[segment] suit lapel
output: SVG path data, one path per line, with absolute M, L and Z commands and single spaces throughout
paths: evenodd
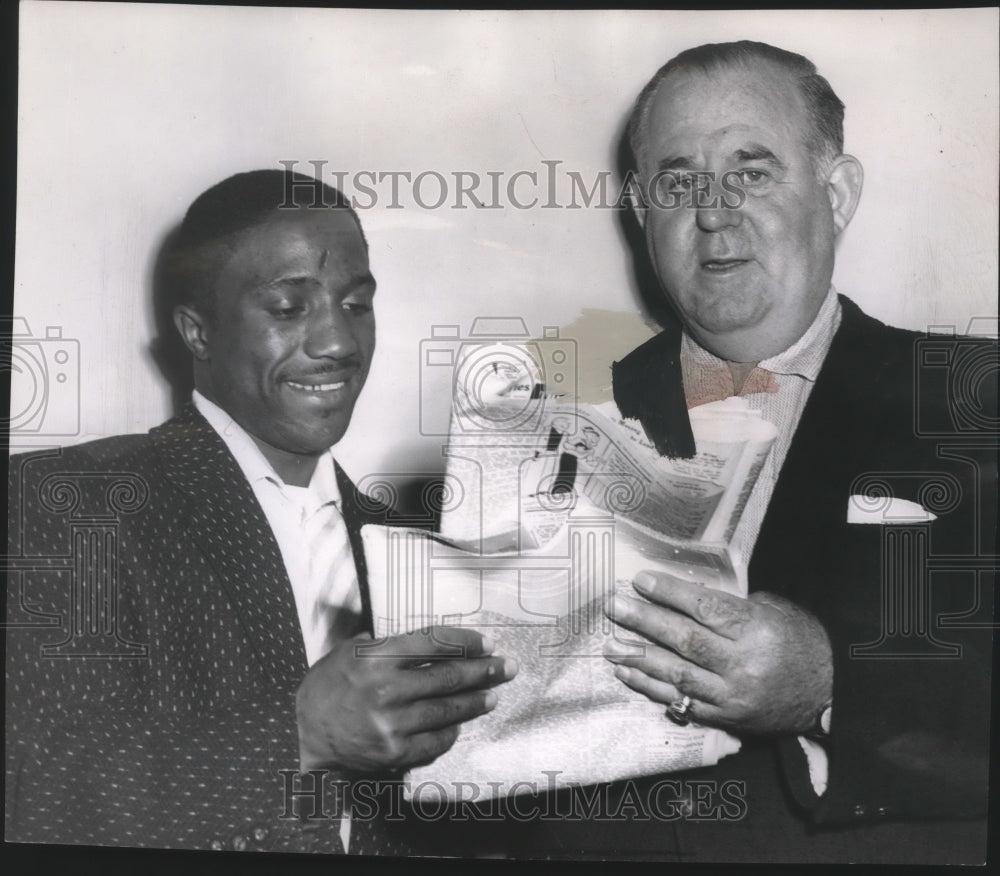
M 760 587 L 786 595 L 816 562 L 817 538 L 825 545 L 846 525 L 847 501 L 855 478 L 884 454 L 882 446 L 887 441 L 880 425 L 889 400 L 882 393 L 896 389 L 899 383 L 885 379 L 884 339 L 877 330 L 885 327 L 864 314 L 853 302 L 841 296 L 843 319 L 804 410 L 775 487 L 750 564 L 749 577 L 752 590 Z
M 297 685 L 307 667 L 303 640 L 291 586 L 279 549 L 268 522 L 246 478 L 223 441 L 190 403 L 176 418 L 151 431 L 153 441 L 161 457 L 165 475 L 186 498 L 189 510 L 188 533 L 212 566 L 239 617 L 245 635 L 258 658 L 262 671 L 275 683 L 285 687 Z
M 680 360 L 681 333 L 679 327 L 671 326 L 628 354 L 622 361 L 612 363 L 612 379 L 614 400 L 622 417 L 639 420 L 646 435 L 662 456 L 690 458 L 695 455 L 695 445 L 686 404 Z

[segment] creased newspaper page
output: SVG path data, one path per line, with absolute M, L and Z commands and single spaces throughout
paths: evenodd
M 641 569 L 653 569 L 745 596 L 728 545 L 776 431 L 740 398 L 703 405 L 691 412 L 697 455 L 688 461 L 661 458 L 637 422 L 623 419 L 612 402 L 597 406 L 545 395 L 528 350 L 497 344 L 476 349 L 460 365 L 446 454 L 448 479 L 461 486 L 460 494 L 443 512 L 438 537 L 412 530 L 366 527 L 363 531 L 377 635 L 391 635 L 433 624 L 470 625 L 494 638 L 498 652 L 518 658 L 520 674 L 502 688 L 494 711 L 466 725 L 454 747 L 430 766 L 411 771 L 410 789 L 432 788 L 431 796 L 496 797 L 547 787 L 588 784 L 709 765 L 740 747 L 737 738 L 717 729 L 671 723 L 663 706 L 624 686 L 602 654 L 609 635 L 642 650 L 644 644 L 609 621 L 603 611 L 617 589 L 636 596 L 630 581 Z
M 454 541 L 480 544 L 481 549 L 532 549 L 550 540 L 565 522 L 567 513 L 579 497 L 679 545 L 723 548 L 730 540 L 777 431 L 740 397 L 699 406 L 690 412 L 698 453 L 690 460 L 661 458 L 636 421 L 623 419 L 612 402 L 597 407 L 550 398 L 502 399 L 480 407 L 474 421 L 457 403 L 447 450 L 447 475 L 463 487 L 464 500 L 441 517 L 441 534 Z M 509 428 L 520 416 L 519 429 Z
M 692 725 L 680 728 L 665 717 L 664 707 L 622 685 L 601 653 L 609 635 L 641 652 L 642 642 L 624 633 L 603 615 L 604 605 L 614 588 L 632 591 L 628 579 L 614 583 L 614 522 L 607 514 L 582 512 L 577 507 L 555 539 L 529 554 L 480 555 L 460 550 L 418 530 L 367 525 L 362 529 L 377 636 L 394 634 L 437 623 L 471 626 L 495 640 L 497 652 L 518 659 L 521 672 L 499 692 L 499 703 L 491 713 L 465 725 L 455 746 L 432 764 L 410 771 L 408 788 L 416 798 L 473 800 L 531 792 L 536 788 L 581 785 L 708 765 L 739 749 L 739 741 L 723 731 Z

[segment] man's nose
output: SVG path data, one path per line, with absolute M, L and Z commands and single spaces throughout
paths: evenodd
M 308 327 L 304 347 L 305 353 L 314 358 L 329 358 L 340 359 L 349 357 L 357 352 L 358 345 L 350 315 L 337 301 L 330 301 L 325 303 L 315 311 Z
M 742 211 L 739 205 L 732 203 L 732 195 L 725 190 L 718 182 L 714 182 L 708 190 L 697 193 L 700 197 L 696 199 L 694 207 L 698 226 L 701 230 L 708 232 L 718 231 L 725 228 L 738 226 L 742 220 Z
M 720 197 L 717 203 L 713 203 L 708 206 L 695 208 L 698 227 L 702 230 L 708 232 L 718 231 L 726 228 L 739 226 L 742 220 L 742 211 L 737 207 L 727 207 Z

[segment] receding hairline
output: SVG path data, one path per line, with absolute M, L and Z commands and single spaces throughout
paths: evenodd
M 647 133 L 650 120 L 666 88 L 677 85 L 687 80 L 706 79 L 710 80 L 732 72 L 738 72 L 741 68 L 749 73 L 760 74 L 768 70 L 774 73 L 779 81 L 788 87 L 797 102 L 797 108 L 808 126 L 812 127 L 808 103 L 793 74 L 768 59 L 738 59 L 728 63 L 721 63 L 716 67 L 707 70 L 692 66 L 673 70 L 660 81 L 644 107 L 643 122 L 643 133 Z M 801 135 L 808 146 L 808 130 Z M 648 145 L 648 139 L 644 136 L 642 140 L 644 147 Z
M 771 70 L 781 79 L 789 83 L 797 94 L 806 123 L 802 133 L 803 142 L 818 172 L 843 151 L 843 104 L 826 79 L 818 71 L 814 63 L 804 56 L 763 43 L 741 41 L 732 43 L 708 44 L 683 51 L 660 67 L 639 93 L 628 120 L 627 135 L 635 167 L 641 178 L 644 172 L 649 116 L 663 85 L 685 74 L 707 76 L 740 68 L 750 71 Z

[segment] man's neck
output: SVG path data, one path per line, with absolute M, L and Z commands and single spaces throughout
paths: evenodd
M 747 378 L 757 365 L 757 362 L 726 362 L 733 379 L 734 389 L 735 394 L 739 394 Z
M 318 461 L 321 454 L 310 455 L 293 453 L 275 448 L 253 435 L 248 433 L 265 458 L 285 484 L 298 487 L 308 487 L 310 483 Z

